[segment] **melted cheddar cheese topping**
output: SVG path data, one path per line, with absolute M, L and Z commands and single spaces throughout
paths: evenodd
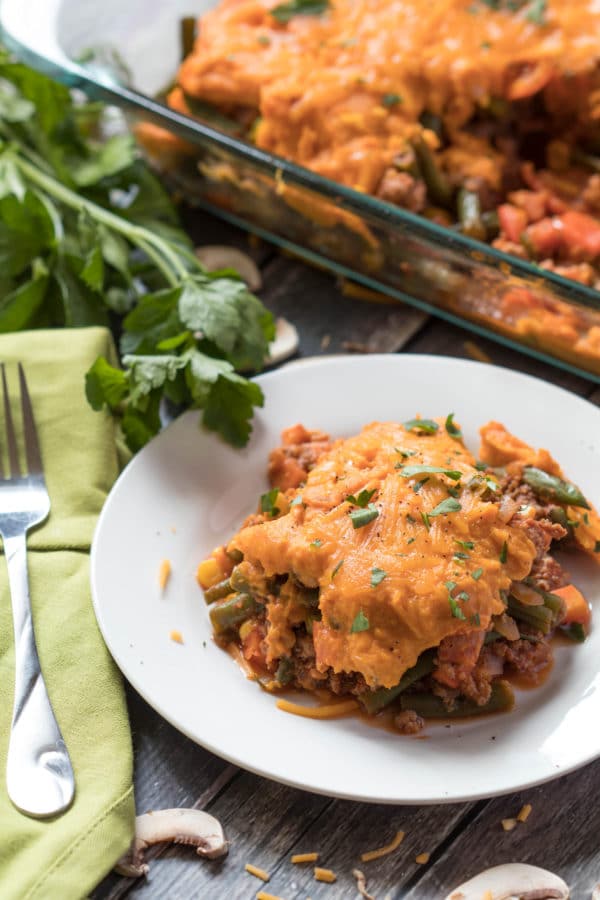
M 370 688 L 394 686 L 425 649 L 436 646 L 448 635 L 489 628 L 492 616 L 505 611 L 500 592 L 528 574 L 537 551 L 525 532 L 503 521 L 494 481 L 477 470 L 472 454 L 444 429 L 444 420 L 438 420 L 436 433 L 425 434 L 396 423 L 371 423 L 357 436 L 337 441 L 309 473 L 305 485 L 297 491 L 302 500 L 282 516 L 243 528 L 230 544 L 244 554 L 244 563 L 266 577 L 290 574 L 303 585 L 319 589 L 320 621 L 314 621 L 312 628 L 318 671 L 361 672 Z M 292 637 L 291 626 L 302 619 L 302 610 L 284 590 L 278 598 L 270 596 L 268 610 L 270 626 L 266 640 L 273 658 L 283 654 Z M 361 491 L 373 492 L 370 501 L 378 516 L 355 528 L 351 514 L 361 508 L 347 498 L 357 498 Z M 460 481 L 439 473 L 421 473 L 404 478 L 402 466 L 434 466 L 461 473 Z M 453 491 L 461 509 L 430 515 L 442 502 L 450 500 Z

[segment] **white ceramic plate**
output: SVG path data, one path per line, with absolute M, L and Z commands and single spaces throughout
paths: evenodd
M 424 417 L 456 413 L 469 447 L 478 450 L 478 427 L 493 417 L 530 443 L 549 448 L 591 501 L 600 506 L 600 410 L 568 392 L 519 373 L 487 365 L 448 358 L 406 355 L 317 359 L 292 364 L 258 379 L 266 395 L 265 407 L 257 415 L 249 447 L 237 452 L 199 427 L 196 411 L 182 416 L 136 456 L 115 485 L 101 514 L 92 549 L 92 588 L 97 619 L 110 650 L 127 679 L 154 708 L 183 733 L 211 751 L 247 769 L 294 786 L 329 795 L 385 803 L 436 803 L 488 797 L 550 780 L 600 756 L 600 627 L 596 626 L 584 645 L 558 646 L 553 671 L 541 688 L 519 693 L 513 712 L 449 726 L 427 725 L 425 740 L 397 736 L 352 718 L 321 722 L 278 712 L 274 698 L 244 677 L 234 661 L 212 642 L 206 605 L 194 577 L 196 566 L 213 547 L 227 541 L 266 489 L 266 460 L 283 427 L 297 422 L 346 437 L 371 420 L 405 420 L 420 412 Z M 577 555 L 569 566 L 575 580 L 600 612 L 600 568 Z M 158 568 L 163 558 L 172 561 L 172 577 L 164 594 L 157 585 Z M 183 633 L 183 646 L 168 637 L 173 628 Z

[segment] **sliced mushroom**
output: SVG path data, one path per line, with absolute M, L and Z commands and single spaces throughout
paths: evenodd
M 116 864 L 115 869 L 118 873 L 130 877 L 137 877 L 147 874 L 149 866 L 143 860 L 144 851 L 151 845 L 163 842 L 186 844 L 196 847 L 198 855 L 212 859 L 226 854 L 228 850 L 228 843 L 225 839 L 221 825 L 217 819 L 205 812 L 194 809 L 175 808 L 148 812 L 136 818 L 135 835 L 129 851 Z
M 275 338 L 269 346 L 269 353 L 265 363 L 272 364 L 278 363 L 288 358 L 294 354 L 298 348 L 299 344 L 299 338 L 297 330 L 295 326 L 287 320 L 279 317 L 276 321 L 276 331 Z
M 262 285 L 262 280 L 260 272 L 254 261 L 244 252 L 234 247 L 223 245 L 208 245 L 195 248 L 195 252 L 201 263 L 210 271 L 217 271 L 223 269 L 235 269 L 251 291 L 259 291 Z
M 525 864 L 510 863 L 488 869 L 451 891 L 445 900 L 480 900 L 484 897 L 488 900 L 568 900 L 569 888 L 559 876 L 541 868 Z

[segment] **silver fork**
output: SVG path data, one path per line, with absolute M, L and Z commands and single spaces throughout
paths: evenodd
M 51 705 L 42 673 L 34 633 L 28 583 L 26 552 L 26 535 L 28 530 L 46 519 L 50 509 L 50 499 L 46 488 L 34 419 L 23 367 L 18 363 L 26 470 L 23 474 L 19 464 L 16 437 L 10 405 L 4 364 L 1 364 L 6 442 L 10 476 L 2 478 L 2 467 L 0 462 L 0 529 L 8 571 L 15 639 L 15 694 L 7 763 L 7 791 L 14 805 L 25 814 L 41 818 L 49 817 L 65 810 L 72 802 L 75 784 L 70 758 Z

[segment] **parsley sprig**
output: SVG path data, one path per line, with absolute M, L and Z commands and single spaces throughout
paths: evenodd
M 86 388 L 89 403 L 98 410 L 106 404 L 120 419 L 127 444 L 135 451 L 160 429 L 159 405 L 163 396 L 179 406 L 203 408 L 203 423 L 237 446 L 247 443 L 253 408 L 264 403 L 261 389 L 235 371 L 261 368 L 274 328 L 271 315 L 234 274 L 209 275 L 196 257 L 166 191 L 143 162 L 129 133 L 104 137 L 105 110 L 103 104 L 75 101 L 67 88 L 15 61 L 0 47 L 0 333 L 43 327 L 108 325 L 121 320 L 123 371 L 101 356 L 87 373 Z

